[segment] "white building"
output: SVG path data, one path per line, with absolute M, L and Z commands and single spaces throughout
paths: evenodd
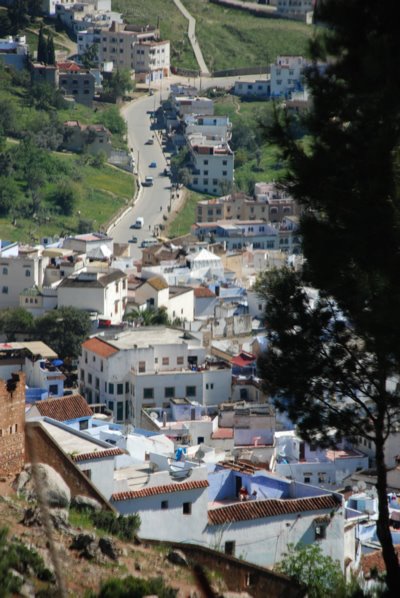
M 194 114 L 184 114 L 184 121 L 186 126 L 185 131 L 186 135 L 195 134 L 197 133 L 206 136 L 212 136 L 220 138 L 227 143 L 231 137 L 232 126 L 228 116 L 205 116 Z
M 49 262 L 49 258 L 43 255 L 42 248 L 36 248 L 24 246 L 18 246 L 13 255 L 7 256 L 3 254 L 0 257 L 0 309 L 11 307 L 18 307 L 20 303 L 19 295 L 25 289 L 34 286 L 40 287 L 43 281 L 44 271 Z
M 172 99 L 178 113 L 182 118 L 186 115 L 212 116 L 214 113 L 214 104 L 212 99 L 206 97 L 178 96 L 173 96 Z
M 315 0 L 276 0 L 276 4 L 277 12 L 284 17 L 297 19 L 306 20 L 308 24 L 312 24 L 312 18 L 315 4 Z
M 270 97 L 270 79 L 266 80 L 257 80 L 249 82 L 240 80 L 236 81 L 234 85 L 233 94 L 242 97 L 264 99 Z
M 330 488 L 337 488 L 343 486 L 343 480 L 354 472 L 368 467 L 368 456 L 352 448 L 322 449 L 304 442 L 292 431 L 275 432 L 275 441 L 276 445 L 274 457 L 270 464 L 271 470 L 283 476 L 300 482 Z
M 227 142 L 220 137 L 215 137 L 207 136 L 197 133 L 186 136 L 191 154 L 192 162 L 192 176 L 191 187 L 196 190 L 205 193 L 216 195 L 220 194 L 224 184 L 229 186 L 233 184 L 234 178 L 234 153 Z
M 100 63 L 109 62 L 113 63 L 114 68 L 125 68 L 136 71 L 139 79 L 151 81 L 161 79 L 169 75 L 170 63 L 170 44 L 168 40 L 163 41 L 159 39 L 159 30 L 148 26 L 125 25 L 114 21 L 109 30 L 102 29 L 100 35 L 89 29 L 80 33 L 78 40 L 78 51 L 81 56 L 87 47 L 93 43 L 98 44 L 98 57 Z
M 286 56 L 282 55 L 277 57 L 275 64 L 271 64 L 271 97 L 283 97 L 288 96 L 291 92 L 300 91 L 303 87 L 303 80 L 302 71 L 308 64 L 305 58 L 301 56 Z
M 194 317 L 194 290 L 190 287 L 168 285 L 162 278 L 152 276 L 135 289 L 135 304 L 140 308 L 152 308 L 157 309 L 162 307 L 166 307 L 167 315 L 171 321 L 178 319 L 182 321 L 193 321 Z
M 229 366 L 214 365 L 206 360 L 206 352 L 201 343 L 193 334 L 165 327 L 141 327 L 128 332 L 124 332 L 107 341 L 98 336 L 85 341 L 82 346 L 82 353 L 79 362 L 81 392 L 89 402 L 105 402 L 112 411 L 117 422 L 128 420 L 138 423 L 142 407 L 158 407 L 169 406 L 169 398 L 188 398 L 203 405 L 216 405 L 229 399 L 231 384 L 231 370 Z
M 74 306 L 79 309 L 91 312 L 96 312 L 101 319 L 109 320 L 113 324 L 117 324 L 121 322 L 124 314 L 127 301 L 127 276 L 122 271 L 115 269 L 110 269 L 103 272 L 89 268 L 79 272 L 74 276 L 69 277 L 62 280 L 58 287 L 58 307 Z

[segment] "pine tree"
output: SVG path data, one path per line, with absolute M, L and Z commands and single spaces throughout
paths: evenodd
M 306 148 L 295 139 L 289 116 L 279 117 L 272 135 L 280 144 L 289 172 L 284 186 L 304 208 L 301 229 L 306 266 L 300 281 L 289 272 L 263 278 L 258 289 L 269 301 L 267 312 L 270 348 L 259 361 L 267 387 L 282 399 L 280 405 L 288 410 L 306 436 L 323 434 L 331 425 L 351 437 L 362 436 L 375 444 L 379 512 L 377 531 L 386 567 L 389 594 L 395 596 L 400 586 L 400 567 L 394 551 L 389 525 L 385 454 L 385 442 L 400 420 L 400 388 L 396 383 L 400 374 L 400 206 L 399 183 L 400 161 L 400 101 L 398 93 L 400 86 L 400 39 L 394 18 L 399 4 L 394 0 L 378 3 L 372 0 L 321 0 L 318 5 L 318 17 L 325 25 L 310 46 L 312 65 L 305 75 L 314 103 L 305 121 L 310 137 Z M 304 284 L 322 290 L 321 300 L 314 308 L 301 288 Z
M 55 55 L 54 40 L 52 35 L 50 35 L 47 40 L 47 64 L 52 65 L 56 64 L 55 63 Z

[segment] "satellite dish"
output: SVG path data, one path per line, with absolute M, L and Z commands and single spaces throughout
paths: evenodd
M 153 411 L 153 412 L 150 413 L 150 418 L 154 421 L 156 421 L 158 419 L 158 415 L 157 413 Z

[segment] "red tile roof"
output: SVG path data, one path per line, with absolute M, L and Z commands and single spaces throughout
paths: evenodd
M 113 448 L 111 449 L 107 449 L 95 451 L 89 453 L 85 453 L 74 455 L 71 457 L 73 461 L 77 462 L 82 461 L 98 459 L 125 454 L 125 452 L 119 448 Z
M 114 354 L 118 352 L 118 349 L 114 347 L 108 343 L 99 338 L 95 337 L 89 339 L 82 344 L 82 347 L 88 351 L 95 353 L 101 357 L 109 357 Z
M 58 69 L 65 71 L 74 72 L 78 72 L 81 70 L 79 66 L 74 62 L 70 61 L 65 61 L 67 62 L 57 62 L 57 65 Z
M 78 418 L 89 417 L 93 415 L 93 413 L 86 401 L 80 394 L 74 394 L 74 395 L 44 400 L 36 402 L 35 405 L 41 416 L 46 416 L 61 422 L 71 420 Z
M 218 439 L 222 440 L 227 439 L 232 439 L 234 435 L 233 429 L 231 428 L 219 428 L 213 432 L 211 436 L 212 439 Z
M 261 470 L 266 468 L 260 464 L 261 465 L 257 465 L 242 459 L 235 462 L 231 461 L 221 461 L 217 463 L 217 467 L 222 467 L 226 469 L 230 469 L 234 471 L 245 473 L 253 474 Z
M 361 567 L 365 578 L 368 579 L 371 577 L 371 570 L 375 570 L 379 573 L 385 573 L 386 569 L 382 554 L 382 550 L 378 550 L 361 556 Z M 395 551 L 398 559 L 400 562 L 400 545 L 395 545 Z
M 338 501 L 333 495 L 325 495 L 322 496 L 294 499 L 279 499 L 253 500 L 214 509 L 208 510 L 208 520 L 210 525 L 220 525 L 225 523 L 260 519 L 268 517 L 274 517 L 287 514 L 294 514 L 302 512 L 324 510 L 336 508 L 340 505 Z
M 163 485 L 146 488 L 139 490 L 115 493 L 110 497 L 114 501 L 120 501 L 129 500 L 164 494 L 205 488 L 209 486 L 209 482 L 206 480 L 196 480 L 198 481 L 193 481 Z
M 244 352 L 242 352 L 237 356 L 236 356 L 231 359 L 231 363 L 232 365 L 236 365 L 240 367 L 244 367 L 250 365 L 256 361 L 256 356 L 253 354 L 248 353 Z
M 204 287 L 203 287 L 199 287 L 194 289 L 194 296 L 197 298 L 212 298 L 217 296 L 208 288 Z

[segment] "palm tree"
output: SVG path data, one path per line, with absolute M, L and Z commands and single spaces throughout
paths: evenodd
M 144 310 L 136 309 L 132 310 L 125 316 L 124 320 L 133 322 L 137 325 L 145 326 L 158 325 L 167 325 L 169 322 L 166 306 L 161 306 L 163 307 L 157 308 L 148 307 Z

